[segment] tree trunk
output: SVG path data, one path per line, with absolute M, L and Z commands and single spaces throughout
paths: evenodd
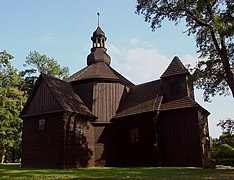
M 7 158 L 7 154 L 6 156 L 7 152 L 7 150 L 5 146 L 3 146 L 3 150 L 2 154 L 1 163 L 5 163 Z
M 12 148 L 12 150 L 11 155 L 12 153 L 11 159 L 11 163 L 15 163 L 16 155 L 15 157 L 16 151 L 15 153 L 15 148 Z
M 1 158 L 1 164 L 3 164 L 5 159 L 5 155 L 4 150 Z
M 215 33 L 213 29 L 211 29 L 211 35 L 215 46 L 221 59 L 224 69 L 226 76 L 225 81 L 226 79 L 227 84 L 228 84 L 232 94 L 232 95 L 234 99 L 234 76 L 231 69 L 227 53 L 227 51 L 225 42 L 225 38 L 223 37 L 219 38 L 221 39 L 221 47 L 220 47 L 215 35 Z
M 226 75 L 226 80 L 228 85 L 229 85 L 233 98 L 234 98 L 234 77 L 232 72 L 230 68 L 230 64 L 228 60 L 229 59 L 222 56 L 224 55 L 221 55 L 221 60 L 224 67 L 224 68 Z
M 225 43 L 224 38 L 222 38 L 221 41 L 221 47 L 222 47 L 219 52 L 223 66 L 224 66 L 224 70 L 226 74 L 226 80 L 231 90 L 233 98 L 234 98 L 234 75 L 231 69 L 231 68 L 228 57 Z

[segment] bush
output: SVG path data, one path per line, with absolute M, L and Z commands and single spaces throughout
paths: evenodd
M 216 153 L 216 164 L 220 164 L 225 165 L 234 166 L 234 148 L 227 144 L 222 144 L 219 148 Z

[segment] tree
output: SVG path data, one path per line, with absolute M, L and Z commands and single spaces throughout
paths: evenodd
M 58 63 L 54 58 L 50 58 L 45 55 L 42 55 L 37 52 L 38 51 L 33 51 L 29 53 L 29 54 L 26 58 L 25 64 L 24 65 L 27 69 L 24 70 L 20 72 L 21 77 L 24 77 L 25 81 L 23 85 L 24 91 L 27 93 L 25 94 L 29 94 L 37 79 L 38 79 L 39 73 L 43 73 L 48 74 L 54 77 L 61 79 L 67 78 L 69 74 L 69 70 L 68 67 L 61 67 Z
M 223 134 L 234 134 L 234 120 L 230 119 L 232 118 L 228 118 L 224 120 L 219 120 L 219 124 L 218 122 L 217 126 L 220 126 L 223 132 Z
M 218 138 L 212 139 L 212 137 L 210 143 L 211 147 L 211 152 L 212 158 L 216 159 L 216 162 L 220 164 L 230 165 L 234 165 L 234 138 L 233 129 L 234 121 L 230 118 L 228 118 L 224 120 L 219 120 L 219 123 L 216 125 L 222 128 L 222 135 Z
M 218 122 L 217 126 L 221 127 L 222 131 L 222 134 L 219 139 L 221 145 L 222 144 L 227 144 L 233 147 L 234 149 L 234 120 L 230 119 L 232 118 L 228 118 L 224 120 L 219 120 L 219 124 Z
M 20 155 L 21 149 L 22 120 L 19 118 L 19 114 L 22 109 L 24 104 L 26 101 L 26 96 L 24 96 L 24 92 L 20 90 L 20 85 L 21 87 L 22 80 L 18 74 L 16 69 L 11 65 L 10 61 L 14 57 L 5 51 L 0 52 L 0 143 L 1 163 L 10 161 L 13 162 L 17 159 L 16 155 Z
M 137 0 L 136 13 L 144 15 L 145 21 L 151 23 L 152 30 L 154 30 L 161 27 L 162 21 L 166 18 L 178 24 L 182 18 L 186 23 L 188 35 L 195 34 L 196 43 L 200 57 L 204 59 L 199 62 L 194 69 L 193 80 L 196 87 L 204 90 L 204 100 L 208 102 L 210 96 L 221 95 L 227 95 L 230 89 L 233 97 L 234 97 L 234 45 L 233 39 L 234 29 L 234 4 L 233 0 L 156 0 Z

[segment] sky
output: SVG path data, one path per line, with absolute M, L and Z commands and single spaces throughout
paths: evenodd
M 14 56 L 12 63 L 17 69 L 22 70 L 26 57 L 30 52 L 35 50 L 51 58 L 56 59 L 61 66 L 69 67 L 70 75 L 85 67 L 87 56 L 90 52 L 92 44 L 91 39 L 92 33 L 97 29 L 97 11 L 100 11 L 100 26 L 105 33 L 107 38 L 107 52 L 111 57 L 111 66 L 135 84 L 139 84 L 153 80 L 159 79 L 162 74 L 175 56 L 179 57 L 183 64 L 190 64 L 194 66 L 198 60 L 198 56 L 194 36 L 187 36 L 185 23 L 182 20 L 176 27 L 174 22 L 164 21 L 161 28 L 154 31 L 150 30 L 150 24 L 144 21 L 144 16 L 135 14 L 136 0 L 95 0 L 12 0 L 0 0 L 1 9 L 0 14 L 1 19 L 0 36 L 0 51 L 6 50 L 9 53 Z M 215 137 L 219 137 L 221 133 L 221 128 L 216 126 L 220 119 L 230 118 L 234 118 L 234 99 L 230 96 L 213 98 L 211 103 L 204 102 L 201 90 L 196 90 L 195 95 L 196 101 L 211 113 L 209 117 L 209 126 L 210 136 Z

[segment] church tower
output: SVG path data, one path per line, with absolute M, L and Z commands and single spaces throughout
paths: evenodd
M 76 90 L 79 95 L 89 109 L 93 115 L 97 117 L 95 121 L 92 124 L 94 128 L 94 147 L 95 165 L 104 165 L 106 162 L 103 154 L 104 148 L 104 144 L 109 144 L 108 137 L 102 138 L 106 132 L 110 129 L 111 125 L 112 125 L 110 120 L 115 116 L 121 100 L 123 96 L 134 84 L 121 75 L 110 66 L 111 62 L 111 57 L 107 54 L 106 41 L 107 39 L 104 32 L 101 28 L 99 22 L 97 29 L 93 32 L 93 36 L 91 37 L 92 43 L 91 53 L 87 57 L 87 67 L 70 76 L 66 81 L 70 82 Z M 100 15 L 98 14 L 98 20 Z

